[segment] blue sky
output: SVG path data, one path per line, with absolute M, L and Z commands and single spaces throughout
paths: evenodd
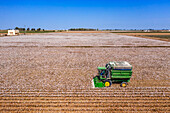
M 111 29 L 150 29 L 148 28 L 157 29 L 170 29 L 170 0 L 0 0 L 0 29 L 5 29 L 19 27 L 24 27 L 25 24 L 27 28 L 28 27 L 33 28 L 56 29 L 82 28 L 88 28 Z

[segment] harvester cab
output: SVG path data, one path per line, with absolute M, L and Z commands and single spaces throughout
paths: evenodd
M 113 61 L 115 62 L 110 62 L 104 67 L 98 67 L 98 75 L 96 75 L 93 79 L 93 83 L 94 87 L 109 87 L 111 86 L 113 82 L 121 83 L 121 87 L 125 87 L 127 86 L 127 82 L 129 82 L 132 74 L 132 65 L 129 64 L 129 63 L 125 61 L 119 62 Z

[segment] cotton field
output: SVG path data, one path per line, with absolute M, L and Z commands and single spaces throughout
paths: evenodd
M 114 110 L 121 111 L 127 110 L 132 111 L 165 111 L 170 110 L 168 107 L 170 105 L 168 99 L 170 95 L 169 85 L 170 65 L 170 42 L 127 36 L 123 36 L 109 33 L 51 33 L 47 34 L 24 35 L 7 37 L 0 37 L 0 78 L 1 104 L 2 106 L 0 110 L 3 111 L 7 110 L 12 111 L 19 108 L 23 111 L 33 110 L 37 109 L 57 111 L 62 111 L 63 108 L 67 111 L 110 111 Z M 93 89 L 91 81 L 93 77 L 97 74 L 97 66 L 102 66 L 111 61 L 128 61 L 133 67 L 133 72 L 131 80 L 127 88 L 120 88 L 120 84 L 113 84 L 111 88 Z M 58 102 L 57 99 L 62 103 L 55 103 L 52 101 Z M 23 104 L 27 98 L 28 103 Z M 130 101 L 129 104 L 123 99 Z M 15 103 L 10 106 L 9 102 Z M 49 99 L 51 103 L 49 104 L 47 99 Z M 156 101 L 160 102 L 160 104 L 156 104 Z M 12 99 L 18 100 L 18 103 Z M 71 103 L 68 105 L 68 99 Z M 72 100 L 74 96 L 76 100 Z M 41 102 L 45 102 L 43 106 Z M 100 100 L 105 98 L 105 101 Z M 121 100 L 123 104 L 119 103 Z M 152 101 L 148 101 L 149 98 Z M 161 100 L 165 98 L 165 101 Z M 37 103 L 38 99 L 40 103 Z M 107 105 L 103 104 L 106 102 Z M 137 102 L 136 105 L 133 103 Z M 85 103 L 85 98 L 87 99 Z

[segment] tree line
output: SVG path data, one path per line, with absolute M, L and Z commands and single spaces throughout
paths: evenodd
M 37 29 L 33 28 L 26 28 L 28 29 L 23 28 L 15 27 L 15 30 L 26 31 L 24 30 L 29 31 L 42 31 L 40 30 L 45 31 L 44 29 L 38 28 Z

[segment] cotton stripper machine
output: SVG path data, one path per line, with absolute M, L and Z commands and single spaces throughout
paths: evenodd
M 110 62 L 104 67 L 98 67 L 98 75 L 96 75 L 93 79 L 93 83 L 94 87 L 109 87 L 113 84 L 111 83 L 120 83 L 121 88 L 122 87 L 126 87 L 127 86 L 127 82 L 129 82 L 132 75 L 132 64 L 131 66 L 128 62 L 124 61 L 120 62 L 113 61 L 115 62 Z

